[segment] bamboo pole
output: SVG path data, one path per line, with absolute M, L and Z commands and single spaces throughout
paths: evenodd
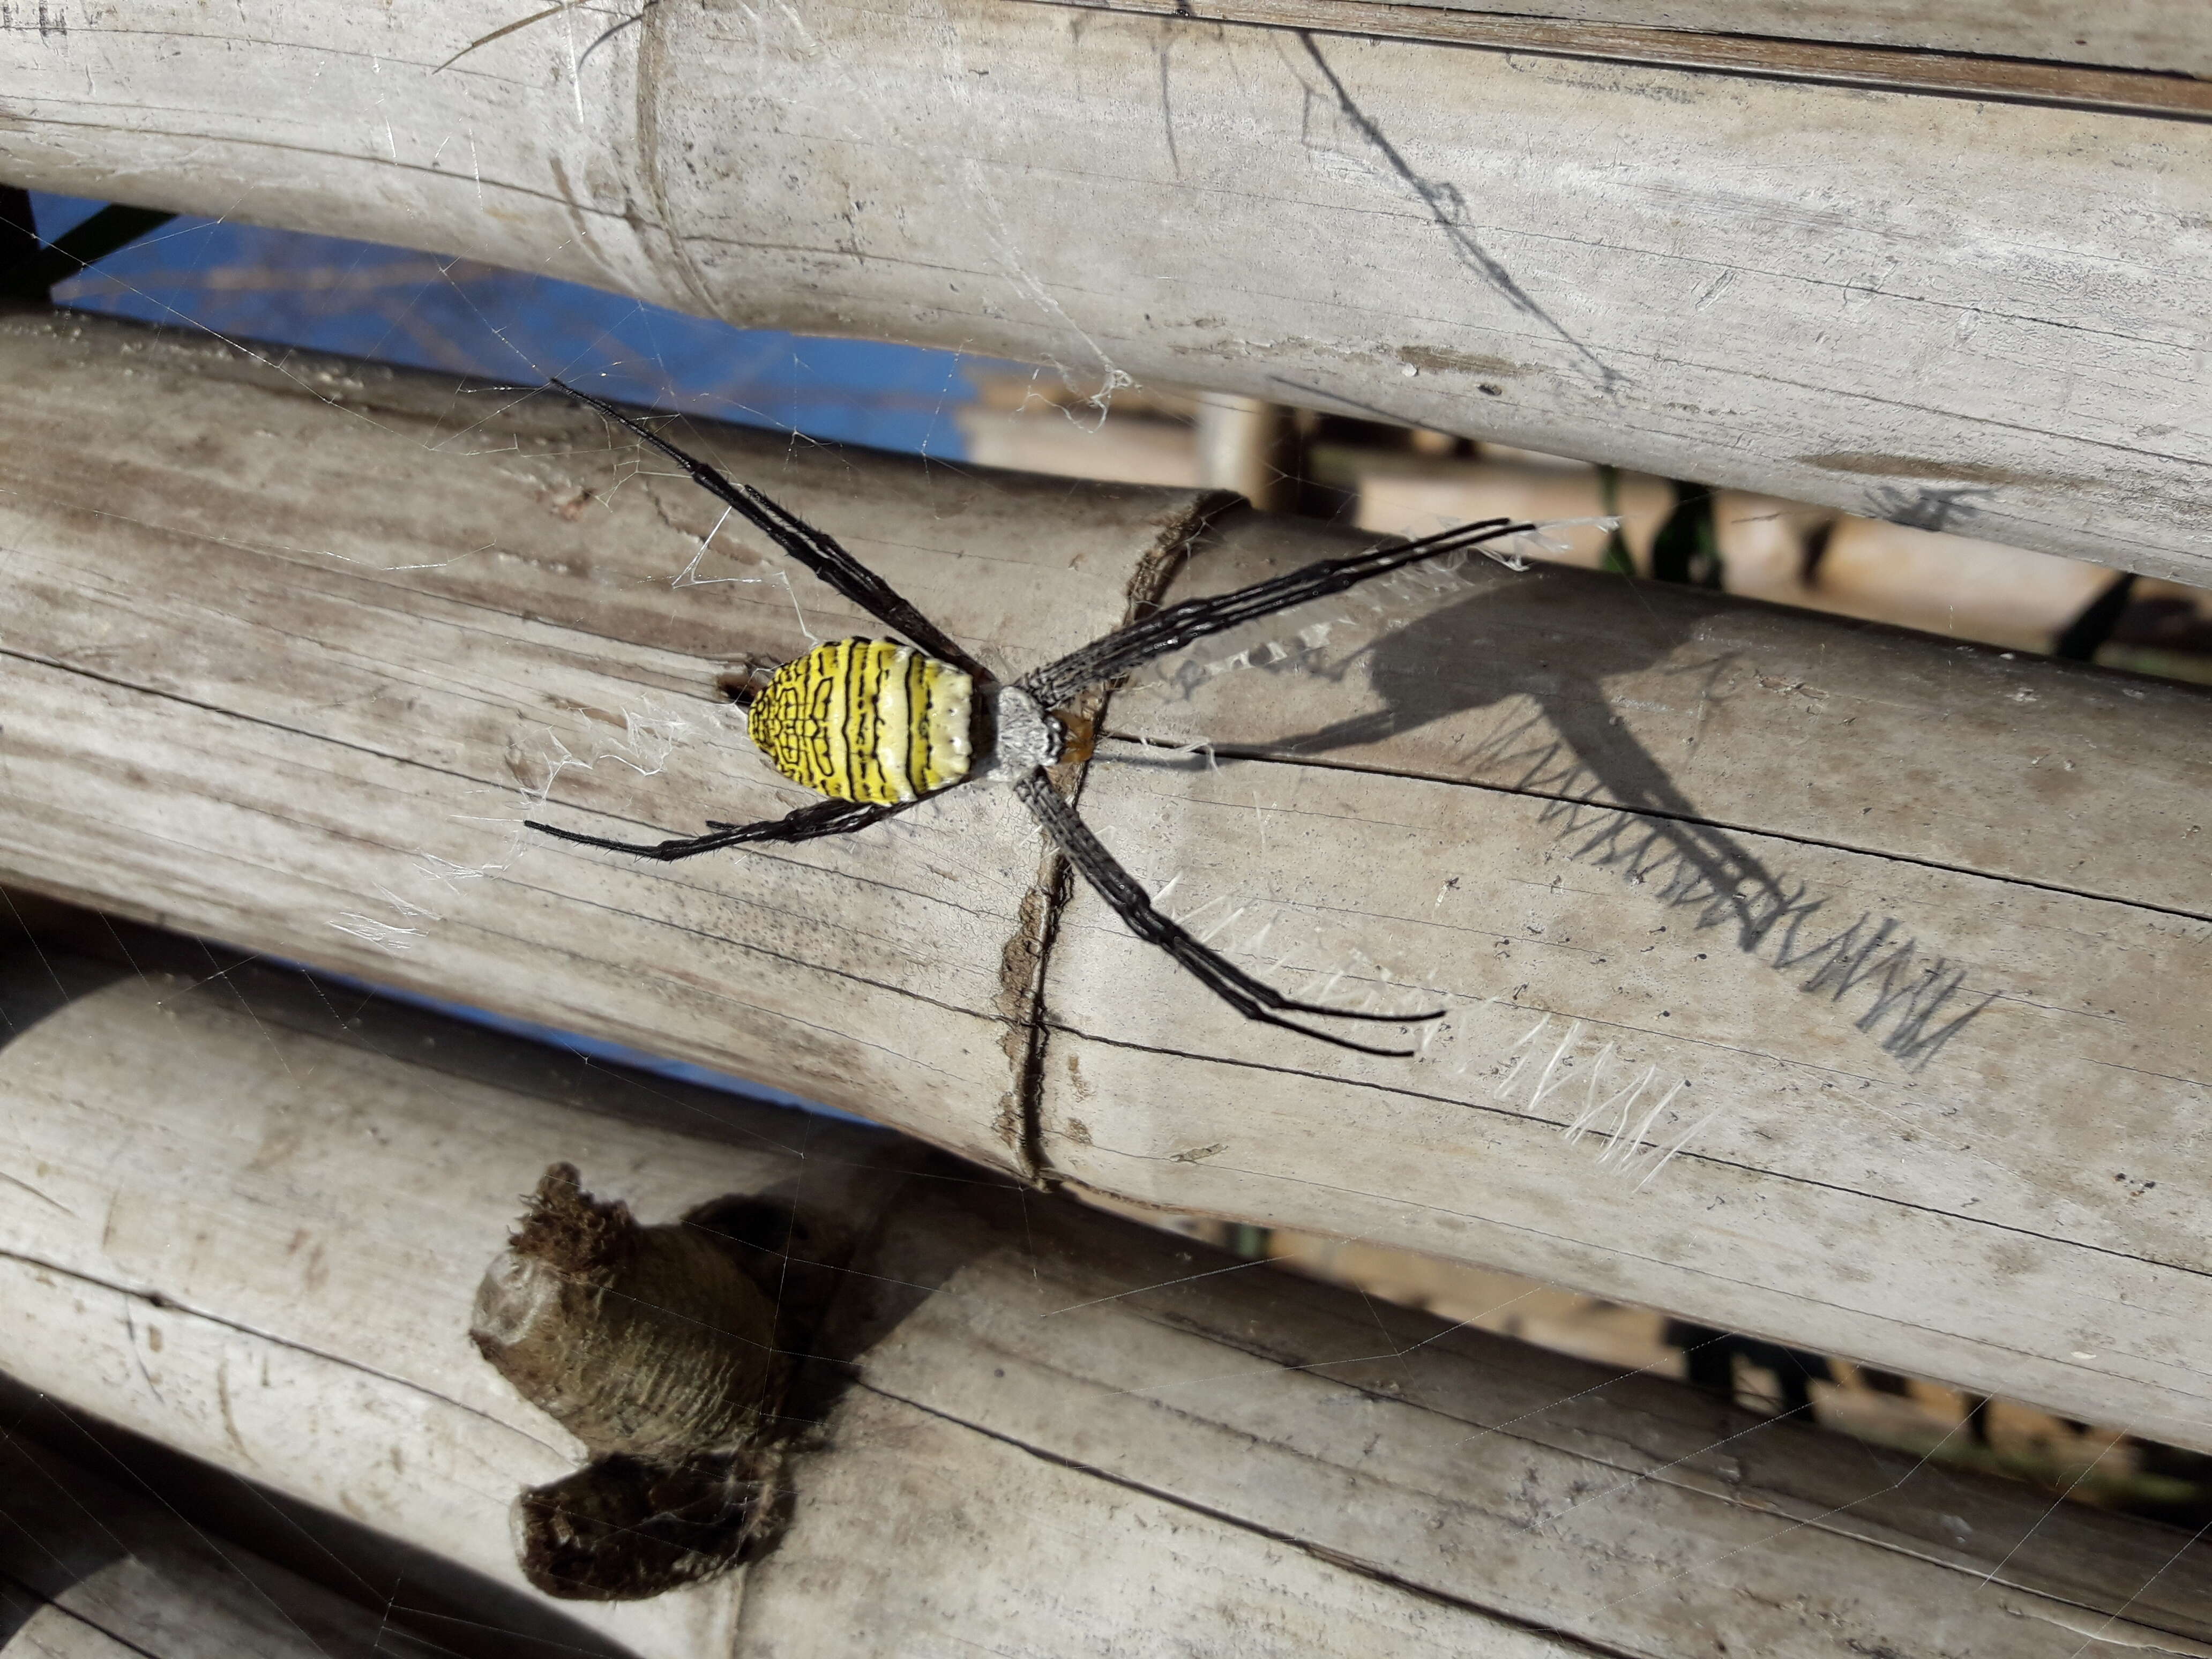
M 1744 1414 L 1717 1400 L 1394 1310 L 915 1155 L 888 1137 L 602 1068 L 561 1068 L 545 1052 L 288 975 L 241 967 L 214 981 L 130 973 L 31 1022 L 11 992 L 17 1035 L 0 1052 L 7 1186 L 0 1199 L 0 1267 L 15 1316 L 0 1339 L 5 1369 L 91 1412 L 513 1583 L 503 1510 L 519 1487 L 567 1468 L 577 1445 L 514 1394 L 467 1341 L 472 1298 L 539 1170 L 565 1158 L 653 1224 L 732 1197 L 789 1212 L 806 1241 L 762 1268 L 817 1332 L 785 1414 L 816 1424 L 791 1442 L 789 1524 L 748 1566 L 647 1602 L 563 1604 L 643 1653 L 908 1653 L 937 1644 L 1010 1645 L 1046 1654 L 1368 1651 L 1528 1656 L 1889 1653 L 1910 1659 L 1972 1651 L 2063 1659 L 2084 1643 L 2203 1654 L 2212 1634 L 2212 1582 L 2171 1532 Z M 10 978 L 33 985 L 40 961 L 17 956 Z
M 138 1493 L 12 1431 L 0 1437 L 0 1653 L 18 1659 L 45 1656 L 145 1656 L 147 1659 L 367 1659 L 371 1654 L 425 1659 L 449 1650 L 419 1640 L 372 1613 L 194 1525 Z
M 2203 238 L 2211 171 L 2201 27 L 2185 0 L 2134 0 L 2095 19 L 1987 4 L 1931 22 L 1888 3 L 1743 9 L 1562 6 L 1566 16 L 1307 0 L 1080 6 L 973 0 L 891 9 L 823 0 L 781 9 L 653 6 L 604 40 L 583 15 L 477 0 L 430 14 L 337 6 L 137 8 L 130 26 L 11 30 L 1 46 L 0 169 L 15 183 L 421 247 L 575 279 L 702 314 L 804 331 L 890 338 L 1048 362 L 1102 398 L 1133 378 L 1463 433 L 2203 582 L 2205 570 L 2203 318 L 2212 307 Z
M 1286 989 L 1449 1013 L 1413 1061 L 1350 1056 L 1241 1022 L 1059 877 L 1014 804 L 977 787 L 860 836 L 660 866 L 529 839 L 525 815 L 624 836 L 780 814 L 795 802 L 722 719 L 718 676 L 869 624 L 724 529 L 712 501 L 568 409 L 474 398 L 434 378 L 301 358 L 279 373 L 204 342 L 33 317 L 0 325 L 0 361 L 21 396 L 0 411 L 0 533 L 12 581 L 0 869 L 40 891 L 730 1070 L 848 1108 L 1038 1182 L 1468 1259 L 2197 1446 L 2209 1446 L 2203 1229 L 2208 926 L 2202 691 L 1582 571 L 1479 568 L 1232 641 L 1116 695 L 1082 810 L 1172 910 Z M 1206 498 L 814 452 L 701 425 L 700 447 L 832 529 L 1002 672 L 1026 667 L 1111 625 L 1180 568 L 1172 598 L 1350 550 L 1357 537 Z

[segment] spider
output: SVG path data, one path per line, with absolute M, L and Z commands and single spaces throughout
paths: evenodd
M 1079 694 L 1200 639 L 1413 564 L 1534 529 L 1534 525 L 1493 519 L 1316 563 L 1235 592 L 1171 605 L 1012 680 L 1002 682 L 830 537 L 748 485 L 738 484 L 612 404 L 556 380 L 550 386 L 627 428 L 804 565 L 908 642 L 848 638 L 825 643 L 781 667 L 749 699 L 748 726 L 754 740 L 783 775 L 826 797 L 779 818 L 738 825 L 709 820 L 708 833 L 648 843 L 623 842 L 532 821 L 526 827 L 575 843 L 669 861 L 742 845 L 796 842 L 858 831 L 962 784 L 982 779 L 1008 783 L 1062 853 L 1138 938 L 1158 947 L 1243 1017 L 1361 1053 L 1406 1058 L 1415 1051 L 1358 1042 L 1285 1017 L 1290 1013 L 1408 1024 L 1442 1018 L 1443 1010 L 1413 1015 L 1370 1012 L 1293 1000 L 1239 969 L 1162 913 L 1053 786 L 1044 769 L 1067 754 L 1073 732 L 1055 714 Z

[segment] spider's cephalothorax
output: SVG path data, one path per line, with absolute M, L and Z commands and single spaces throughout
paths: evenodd
M 1401 1056 L 1413 1052 L 1356 1042 L 1282 1017 L 1287 1012 L 1391 1024 L 1437 1018 L 1439 1012 L 1408 1016 L 1344 1009 L 1291 999 L 1243 970 L 1164 915 L 1060 796 L 1042 769 L 1060 759 L 1070 732 L 1054 713 L 1084 691 L 1205 637 L 1409 566 L 1534 528 L 1494 520 L 1313 564 L 1239 591 L 1172 605 L 1004 684 L 831 538 L 750 487 L 738 485 L 618 409 L 556 381 L 553 386 L 623 424 L 836 589 L 912 643 L 849 639 L 826 643 L 778 670 L 749 702 L 753 738 L 783 775 L 827 797 L 773 821 L 713 825 L 708 834 L 647 843 L 623 842 L 532 822 L 527 827 L 574 842 L 671 861 L 745 843 L 796 842 L 862 830 L 927 797 L 980 777 L 1008 783 L 1067 860 L 1138 938 L 1158 946 L 1243 1016 L 1361 1052 Z
M 973 748 L 974 681 L 967 672 L 908 646 L 856 638 L 828 642 L 781 668 L 751 701 L 746 719 L 752 738 L 779 771 L 799 784 L 835 799 L 887 805 L 903 803 L 960 781 L 969 774 Z

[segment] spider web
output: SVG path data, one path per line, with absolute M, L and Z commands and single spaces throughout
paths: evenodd
M 281 365 L 286 343 L 530 386 L 557 374 L 607 396 L 787 432 L 792 447 L 866 442 L 958 466 L 964 456 L 953 416 L 970 396 L 964 356 L 735 330 L 566 284 L 455 259 L 264 230 L 226 220 L 178 221 L 56 291 L 58 303 L 250 340 Z M 1567 1140 L 1588 1149 L 1607 1202 L 1658 1182 L 1721 1109 L 1682 1104 L 1684 1080 L 1569 1019 L 1483 996 L 1455 994 L 1453 1022 L 1431 1029 L 1421 1062 L 1488 1078 L 1494 1098 L 1534 1115 L 1548 1108 Z M 730 720 L 642 702 L 584 750 L 517 717 L 518 743 L 535 754 L 538 776 L 486 802 L 480 820 L 426 840 L 414 886 L 374 889 L 328 925 L 400 955 L 440 921 L 442 896 L 459 884 L 501 883 L 524 851 L 516 827 L 563 772 L 579 766 L 634 775 L 641 790 L 685 767 L 696 781 L 738 767 L 767 781 Z M 1464 596 L 1450 571 L 1422 574 L 1279 619 L 1160 664 L 1117 705 L 1117 725 L 1186 765 L 1212 767 L 1200 692 L 1225 673 L 1261 672 L 1338 680 L 1373 639 Z M 1419 964 L 1374 961 L 1357 927 L 1326 923 L 1255 872 L 1247 885 L 1216 869 L 1137 871 L 1179 921 L 1243 957 L 1278 954 L 1277 968 L 1304 975 L 1294 994 L 1330 996 L 1349 981 L 1371 1000 L 1424 984 Z M 979 907 L 1007 915 L 1028 889 L 1034 844 L 996 859 L 971 857 L 977 825 L 947 802 L 944 813 L 915 812 L 890 831 L 931 845 L 925 856 L 957 869 Z M 1226 1373 L 1152 1379 L 1164 1391 L 1227 1392 L 1300 1370 L 1408 1361 L 1443 1335 L 1434 1328 L 1413 1336 L 1378 1316 L 1375 1346 Z M 1865 1500 L 1932 1486 L 1931 1506 L 1952 1501 L 1948 1480 L 1923 1459 L 1905 1463 L 1867 1449 Z M 688 588 L 746 579 L 720 572 L 711 533 L 667 581 Z M 597 1041 L 554 1034 L 569 1066 L 646 1058 Z M 1096 391 L 1071 402 L 1101 423 L 1125 379 L 1100 352 Z M 359 1018 L 369 990 L 325 979 L 333 1032 Z M 1613 1600 L 1660 1592 L 1669 1574 L 1615 1565 Z M 40 230 L 51 239 L 90 205 L 40 198 Z M 1736 1424 L 1705 1449 L 1741 1455 L 1771 1429 Z M 1817 1520 L 1783 1521 L 1747 1551 L 1778 1551 Z M 238 954 L 208 946 L 204 986 L 240 971 Z M 1659 1475 L 1645 1471 L 1578 1499 L 1601 1507 Z M 550 1641 L 544 1631 L 492 1622 L 488 1644 Z M 1674 1575 L 1725 1580 L 1735 1562 L 1698 1559 Z M 376 1589 L 388 1612 L 404 1610 L 404 1573 Z M 1459 1322 L 1494 1325 L 1525 1291 Z M 803 577 L 784 587 L 805 629 L 809 588 Z M 1212 1263 L 1204 1271 L 1237 1276 L 1269 1271 L 1260 1262 Z M 2096 1617 L 2086 1615 L 2078 1654 L 2100 1650 Z M 487 1650 L 485 1632 L 466 1638 L 448 1626 L 443 1635 L 465 1650 Z M 690 1068 L 676 1076 L 777 1097 Z M 1127 1285 L 1124 1297 L 1174 1289 L 1164 1280 Z M 808 1132 L 797 1119 L 789 1151 L 803 1157 Z M 1364 1419 L 1341 1431 L 1346 1442 L 1373 1432 Z M 90 1463 L 104 1455 L 89 1437 L 75 1452 Z M 328 399 L 332 422 L 365 418 Z M 1994 1566 L 1975 1594 L 2004 1590 Z M 1534 1517 L 1540 1528 L 1564 1519 L 1559 1510 Z M 1276 805 L 1255 794 L 1255 817 Z M 587 1186 L 613 1179 L 587 1167 Z M 86 1414 L 52 1407 L 82 1428 Z M 58 981 L 66 969 L 39 954 Z M 1688 885 L 1679 903 L 1704 902 Z

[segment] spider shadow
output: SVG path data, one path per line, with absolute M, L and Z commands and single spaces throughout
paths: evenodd
M 1625 580 L 1566 568 L 1539 567 L 1526 572 L 1469 568 L 1477 591 L 1394 629 L 1334 661 L 1316 665 L 1310 653 L 1251 663 L 1249 672 L 1299 674 L 1342 684 L 1362 668 L 1378 707 L 1326 726 L 1265 739 L 1268 751 L 1316 757 L 1362 748 L 1409 732 L 1496 710 L 1498 716 L 1481 738 L 1454 751 L 1454 770 L 1547 801 L 1542 814 L 1576 860 L 1613 868 L 1649 885 L 1668 907 L 1697 906 L 1698 928 L 1731 926 L 1737 950 L 1755 954 L 1782 916 L 1806 914 L 1804 884 L 1788 881 L 1736 837 L 1714 823 L 1614 710 L 1606 682 L 1657 669 L 1702 703 L 1723 701 L 1733 653 L 1677 663 L 1707 618 L 1742 604 L 1695 589 L 1638 582 L 1633 624 L 1623 629 L 1618 605 L 1592 605 L 1601 586 Z M 1512 708 L 1522 699 L 1534 702 L 1533 713 Z

